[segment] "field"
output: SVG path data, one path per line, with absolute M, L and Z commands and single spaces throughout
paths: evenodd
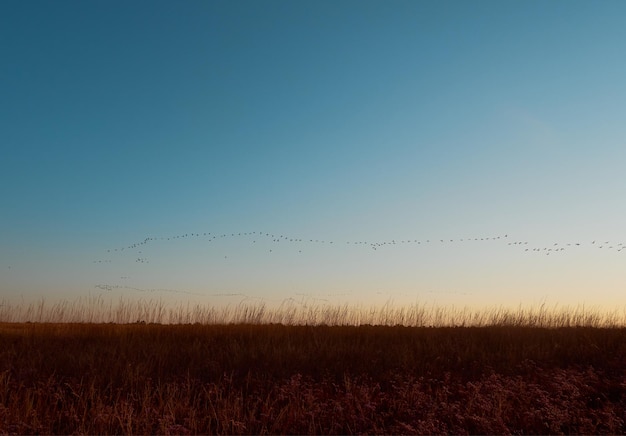
M 168 309 L 156 302 L 106 304 L 100 300 L 47 306 L 43 302 L 19 307 L 4 303 L 0 316 L 0 434 L 54 434 L 425 434 L 442 433 L 501 434 L 505 433 L 558 434 L 626 434 L 626 331 L 622 317 L 579 310 L 559 311 L 540 307 L 533 310 L 472 312 L 419 307 L 378 309 L 286 306 L 272 310 L 259 306 L 239 306 L 220 310 L 197 308 Z

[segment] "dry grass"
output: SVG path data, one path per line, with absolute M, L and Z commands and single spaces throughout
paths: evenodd
M 188 314 L 151 303 L 142 307 L 125 305 L 104 313 L 126 323 L 95 323 L 104 315 L 96 310 L 79 312 L 78 306 L 66 305 L 51 312 L 66 321 L 71 316 L 91 316 L 91 322 L 43 322 L 53 316 L 46 306 L 32 305 L 17 314 L 38 317 L 30 323 L 0 323 L 0 433 L 115 434 L 323 434 L 542 433 L 605 433 L 622 434 L 626 432 L 626 327 L 607 327 L 607 318 L 582 314 L 555 317 L 541 312 L 490 313 L 490 317 L 469 315 L 458 323 L 475 327 L 378 325 L 357 325 L 361 320 L 353 309 L 343 307 L 324 314 L 322 308 L 309 308 L 316 317 L 309 325 L 295 325 L 301 314 L 286 311 L 283 320 L 291 320 L 291 325 L 263 322 L 276 315 L 261 307 L 236 307 L 224 312 L 202 311 L 196 307 Z M 449 314 L 422 312 L 387 308 L 369 317 L 396 314 L 405 318 L 385 318 L 383 324 L 451 319 Z
M 101 297 L 89 297 L 72 301 L 62 300 L 49 304 L 43 299 L 28 303 L 0 302 L 0 322 L 11 323 L 35 322 L 42 323 L 107 323 L 126 324 L 140 322 L 166 324 L 274 324 L 297 325 L 375 325 L 388 326 L 399 325 L 415 327 L 427 326 L 432 327 L 457 326 L 474 327 L 495 326 L 570 327 L 626 327 L 626 307 L 608 312 L 582 306 L 572 307 L 542 304 L 534 307 L 519 307 L 515 309 L 496 307 L 474 310 L 467 308 L 443 307 L 424 304 L 415 304 L 407 306 L 395 306 L 391 304 L 380 306 L 310 304 L 306 301 L 286 300 L 278 306 L 269 307 L 262 303 L 251 304 L 241 303 L 220 307 L 205 305 L 168 305 L 161 300 L 107 300 Z

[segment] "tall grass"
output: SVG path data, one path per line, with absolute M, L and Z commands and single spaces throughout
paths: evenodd
M 496 326 L 478 328 L 378 326 L 297 326 L 260 324 L 206 325 L 9 323 L 0 325 L 0 434 L 451 434 L 626 434 L 626 328 L 548 328 Z M 266 313 L 238 309 L 253 319 Z M 344 317 L 340 309 L 332 314 Z
M 171 306 L 160 300 L 107 300 L 99 297 L 60 302 L 0 303 L 0 434 L 470 434 L 626 434 L 626 332 L 623 313 L 542 305 L 512 309 L 497 307 L 482 310 L 422 305 L 376 307 L 308 304 L 288 300 L 273 308 L 259 303 L 220 307 L 186 304 Z
M 143 300 L 129 300 L 122 298 L 116 301 L 98 296 L 77 299 L 73 301 L 64 300 L 49 302 L 42 298 L 36 301 L 15 303 L 6 300 L 0 302 L 0 322 L 11 323 L 33 322 L 44 323 L 113 323 L 120 324 L 143 323 L 170 324 L 269 324 L 349 326 L 367 325 L 425 327 L 461 326 L 465 327 L 510 326 L 551 328 L 566 327 L 626 327 L 626 308 L 617 308 L 610 312 L 583 306 L 574 307 L 543 304 L 529 307 L 520 306 L 514 309 L 503 307 L 490 307 L 482 309 L 472 309 L 467 307 L 441 306 L 415 303 L 407 306 L 395 306 L 389 303 L 383 306 L 310 304 L 305 301 L 285 300 L 279 305 L 270 307 L 263 303 L 241 303 L 219 307 L 197 304 L 168 305 L 162 300 L 155 299 Z

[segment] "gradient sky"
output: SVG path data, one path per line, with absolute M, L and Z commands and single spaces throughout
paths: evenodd
M 368 304 L 424 302 L 462 306 L 538 304 L 626 306 L 626 94 L 626 2 L 621 1 L 131 1 L 6 1 L 0 5 L 0 298 L 12 299 L 44 297 L 48 300 L 98 295 L 223 304 L 249 299 L 274 303 L 290 298 Z

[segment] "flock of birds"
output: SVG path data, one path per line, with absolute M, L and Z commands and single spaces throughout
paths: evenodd
M 165 237 L 148 237 L 140 241 L 128 245 L 106 250 L 109 256 L 135 250 L 134 263 L 149 263 L 149 259 L 143 256 L 142 247 L 156 242 L 173 241 L 188 239 L 204 239 L 208 242 L 226 238 L 248 237 L 253 245 L 259 240 L 269 241 L 275 244 L 298 244 L 298 252 L 302 253 L 303 244 L 311 244 L 332 246 L 345 245 L 368 247 L 374 251 L 389 247 L 408 244 L 425 246 L 435 244 L 465 243 L 487 241 L 506 241 L 508 246 L 519 248 L 526 252 L 533 252 L 547 255 L 561 253 L 567 250 L 588 246 L 620 252 L 626 249 L 626 242 L 613 243 L 609 241 L 593 241 L 589 243 L 575 242 L 562 243 L 556 242 L 548 245 L 536 246 L 529 246 L 529 241 L 510 241 L 508 234 L 493 236 L 488 236 L 451 239 L 393 239 L 382 241 L 341 241 L 321 239 L 304 238 L 266 232 L 246 232 L 214 234 L 209 232 L 199 233 L 188 233 Z M 104 259 L 97 259 L 92 263 L 112 263 L 111 257 Z M 273 248 L 268 248 L 269 253 L 275 252 Z
M 138 242 L 124 246 L 107 250 L 108 254 L 122 253 L 138 249 L 150 243 L 158 241 L 172 241 L 195 238 L 203 238 L 210 242 L 217 239 L 240 237 L 253 237 L 252 243 L 256 245 L 257 239 L 271 240 L 271 242 L 276 244 L 283 243 L 298 243 L 318 244 L 337 245 L 341 244 L 359 246 L 368 246 L 374 251 L 386 246 L 393 246 L 403 244 L 414 244 L 418 245 L 425 244 L 436 243 L 438 240 L 429 240 L 407 239 L 399 240 L 393 239 L 385 241 L 367 242 L 369 241 L 344 241 L 340 242 L 331 240 L 304 238 L 275 234 L 267 232 L 241 232 L 235 233 L 213 234 L 209 232 L 199 233 L 188 233 L 166 237 L 148 237 Z M 460 239 L 459 242 L 468 241 L 494 241 L 507 238 L 508 235 L 500 236 Z M 134 259 L 135 263 L 150 263 L 147 258 L 139 256 Z M 110 263 L 113 261 L 110 258 L 94 260 L 93 263 Z M 448 240 L 440 239 L 439 243 L 448 242 Z M 267 252 L 271 253 L 275 251 L 270 248 Z M 136 254 L 142 254 L 142 250 L 138 250 Z M 450 239 L 449 242 L 454 242 L 454 239 Z M 298 252 L 302 252 L 301 248 Z
M 450 239 L 394 239 L 379 241 L 351 240 L 345 241 L 305 238 L 267 232 L 252 231 L 248 232 L 226 233 L 214 234 L 209 232 L 197 233 L 188 233 L 171 236 L 155 237 L 147 237 L 138 242 L 119 247 L 105 250 L 109 257 L 105 259 L 94 260 L 93 263 L 113 263 L 112 257 L 125 253 L 130 253 L 135 263 L 149 263 L 148 258 L 144 256 L 143 251 L 145 247 L 151 244 L 182 240 L 201 239 L 208 243 L 222 239 L 235 238 L 247 238 L 250 244 L 265 243 L 265 248 L 270 253 L 277 251 L 273 244 L 279 244 L 293 246 L 300 254 L 307 244 L 333 246 L 354 246 L 368 248 L 375 251 L 402 245 L 427 246 L 447 244 L 462 244 L 488 242 L 505 244 L 510 247 L 519 249 L 524 252 L 541 254 L 547 256 L 560 254 L 570 250 L 579 250 L 585 247 L 618 251 L 626 251 L 626 243 L 595 240 L 588 242 L 556 242 L 548 244 L 537 245 L 521 240 L 511 240 L 508 234 L 499 235 Z M 97 284 L 96 288 L 107 291 L 118 290 L 128 290 L 140 292 L 164 292 L 215 297 L 237 297 L 246 300 L 256 298 L 240 293 L 224 293 L 207 295 L 189 291 L 170 289 L 139 288 L 123 284 Z M 122 276 L 121 279 L 129 279 L 129 276 Z M 267 247 L 268 242 L 272 244 Z

